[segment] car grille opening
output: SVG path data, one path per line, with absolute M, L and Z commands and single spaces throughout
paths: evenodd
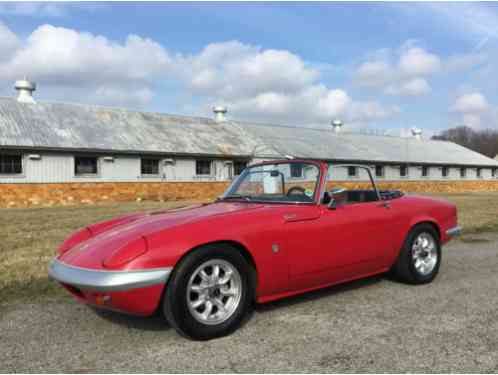
M 61 284 L 73 295 L 79 298 L 84 298 L 84 295 L 81 290 L 71 285 L 62 283 L 64 284 Z

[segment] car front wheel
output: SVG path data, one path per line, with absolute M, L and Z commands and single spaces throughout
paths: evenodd
M 406 239 L 396 262 L 393 266 L 392 271 L 395 277 L 402 281 L 413 284 L 422 284 L 430 282 L 435 278 L 439 270 L 441 259 L 441 247 L 438 234 L 432 225 L 428 224 L 420 224 L 413 228 L 409 233 Z
M 195 250 L 179 263 L 167 285 L 163 306 L 163 310 L 167 320 L 179 333 L 190 338 L 201 340 L 205 340 L 223 336 L 229 334 L 239 327 L 252 305 L 254 293 L 254 270 L 238 250 L 226 244 L 204 246 Z

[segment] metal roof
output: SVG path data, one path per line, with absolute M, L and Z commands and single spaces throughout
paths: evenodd
M 249 132 L 257 136 L 267 144 L 271 145 L 283 155 L 288 154 L 304 158 L 325 159 L 330 160 L 400 162 L 409 163 L 429 163 L 434 164 L 498 166 L 496 161 L 483 155 L 451 142 L 401 137 L 372 135 L 357 133 L 336 133 L 331 130 L 323 129 L 298 128 L 294 127 L 243 123 L 242 126 Z
M 98 150 L 128 153 L 147 152 L 220 156 L 282 157 L 287 154 L 295 157 L 332 160 L 397 162 L 466 165 L 498 166 L 497 161 L 450 142 L 350 133 L 336 133 L 331 130 L 232 121 L 218 122 L 208 118 L 178 116 L 88 105 L 40 102 L 36 104 L 20 103 L 10 98 L 0 98 L 0 147 L 27 148 L 43 148 L 67 150 Z

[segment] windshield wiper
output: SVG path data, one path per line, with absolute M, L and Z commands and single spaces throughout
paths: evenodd
M 251 201 L 251 197 L 247 195 L 235 194 L 231 194 L 224 197 L 217 199 L 219 200 L 236 199 L 243 199 L 247 201 Z

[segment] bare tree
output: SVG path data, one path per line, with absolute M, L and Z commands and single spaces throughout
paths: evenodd
M 458 144 L 475 151 L 492 158 L 498 155 L 498 130 L 484 129 L 486 130 L 475 130 L 469 127 L 463 126 L 452 128 L 443 131 L 439 134 L 432 137 L 432 139 L 450 141 Z

